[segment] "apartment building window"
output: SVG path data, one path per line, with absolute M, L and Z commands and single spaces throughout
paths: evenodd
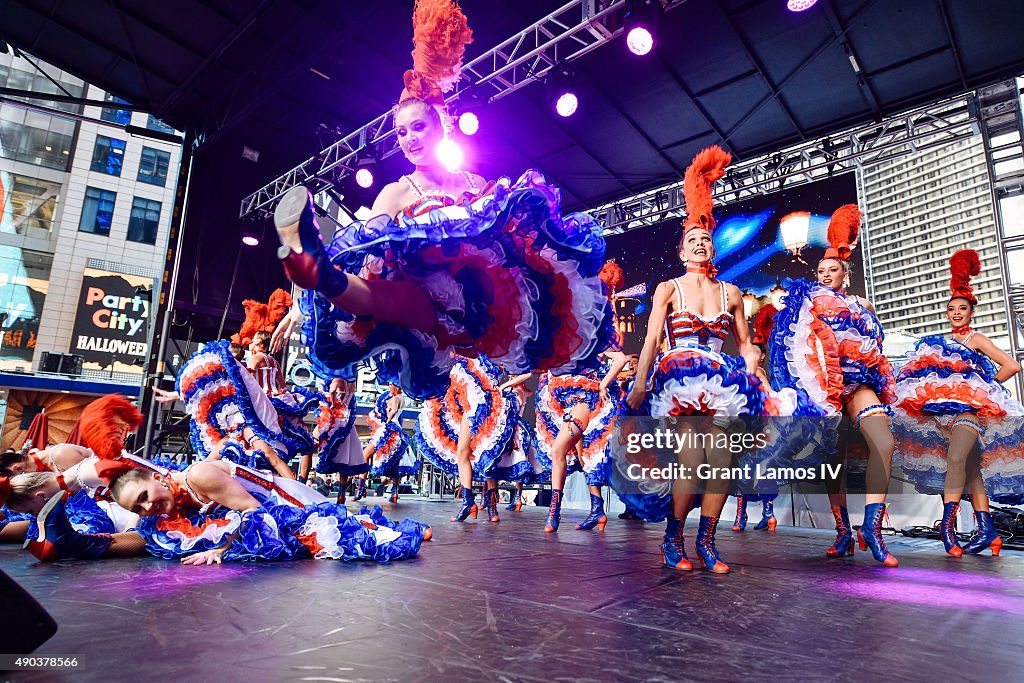
M 101 172 L 115 176 L 120 176 L 122 168 L 126 142 L 122 140 L 101 135 L 98 135 L 94 149 L 91 166 L 91 170 Z
M 117 193 L 92 187 L 87 187 L 84 205 L 80 222 L 79 231 L 107 236 L 109 235 Z
M 165 185 L 167 176 L 170 158 L 170 154 L 167 152 L 147 147 L 143 147 L 138 174 L 138 181 L 161 186 Z
M 133 201 L 127 236 L 128 241 L 138 242 L 152 245 L 155 244 L 159 225 L 161 209 L 161 202 L 135 197 Z
M 122 125 L 127 125 L 131 123 L 131 111 L 114 107 L 102 107 L 100 117 L 102 120 Z M 125 101 L 107 92 L 104 97 L 106 102 L 114 104 L 128 104 Z

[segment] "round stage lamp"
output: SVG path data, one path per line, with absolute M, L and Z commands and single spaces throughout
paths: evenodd
M 439 162 L 450 172 L 461 170 L 464 162 L 464 154 L 461 148 L 453 141 L 446 138 L 441 141 L 437 146 L 436 151 L 436 156 Z
M 575 93 L 569 91 L 561 94 L 556 98 L 555 109 L 558 114 L 563 117 L 570 117 L 577 111 L 578 105 L 578 99 Z
M 808 9 L 816 4 L 817 0 L 787 0 L 787 8 L 793 12 L 800 12 Z
M 463 112 L 458 119 L 458 125 L 461 132 L 466 135 L 473 135 L 477 133 L 479 129 L 479 120 L 476 114 L 472 112 Z
M 653 48 L 654 40 L 650 30 L 643 26 L 635 26 L 628 31 L 626 40 L 627 46 L 632 53 L 636 55 L 641 56 L 648 54 Z
M 374 177 L 372 171 L 366 167 L 357 169 L 355 176 L 355 180 L 358 186 L 365 189 L 371 187 L 374 182 Z
M 780 221 L 780 234 L 784 249 L 795 257 L 800 258 L 801 250 L 808 245 L 808 240 L 810 221 L 810 213 L 805 211 L 787 213 Z
M 260 242 L 258 237 L 254 234 L 250 232 L 246 232 L 242 234 L 241 240 L 243 244 L 247 246 L 252 247 L 258 246 Z

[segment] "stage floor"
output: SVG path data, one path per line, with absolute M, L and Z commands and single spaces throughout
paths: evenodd
M 0 546 L 0 566 L 34 595 L 55 617 L 60 629 L 36 654 L 81 656 L 75 673 L 21 672 L 16 681 L 161 679 L 191 681 L 662 681 L 785 678 L 789 680 L 984 680 L 1013 680 L 1020 676 L 1024 627 L 1024 553 L 1006 551 L 1000 556 L 947 557 L 938 542 L 893 537 L 887 542 L 902 564 L 896 570 L 881 568 L 865 553 L 835 561 L 823 556 L 834 532 L 780 527 L 777 533 L 719 531 L 719 549 L 734 571 L 724 577 L 697 570 L 685 573 L 659 568 L 662 526 L 610 519 L 605 533 L 574 530 L 584 511 L 566 511 L 558 534 L 543 534 L 544 508 L 502 513 L 502 522 L 448 523 L 456 504 L 426 502 L 409 496 L 387 515 L 411 516 L 430 523 L 436 532 L 417 559 L 386 566 L 365 562 L 308 561 L 192 567 L 150 558 L 40 564 L 16 546 Z M 696 528 L 687 528 L 688 551 Z

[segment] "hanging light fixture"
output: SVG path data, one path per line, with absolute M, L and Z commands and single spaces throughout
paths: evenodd
M 780 233 L 784 248 L 799 261 L 803 262 L 801 255 L 802 249 L 807 246 L 808 242 L 810 219 L 810 212 L 800 211 L 787 214 L 780 221 Z

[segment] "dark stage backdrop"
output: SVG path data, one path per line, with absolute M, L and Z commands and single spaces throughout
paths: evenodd
M 826 237 L 828 221 L 833 211 L 841 205 L 857 201 L 855 174 L 848 173 L 810 184 L 717 207 L 715 213 L 718 223 L 714 238 L 719 279 L 737 285 L 743 293 L 749 293 L 758 299 L 750 308 L 751 315 L 775 293 L 777 299 L 779 286 L 787 278 L 813 278 L 814 268 L 828 246 Z M 626 353 L 639 353 L 646 330 L 651 297 L 658 283 L 682 274 L 683 270 L 677 255 L 677 246 L 681 233 L 681 220 L 676 219 L 659 224 L 607 237 L 607 257 L 614 259 L 622 267 L 625 278 L 624 291 L 639 285 L 646 285 L 646 294 L 618 300 L 615 305 Z M 784 249 L 780 225 L 790 214 L 808 212 L 807 246 L 802 251 L 803 263 Z M 851 292 L 860 295 L 866 294 L 860 249 L 854 251 Z M 729 343 L 725 351 L 735 352 Z

